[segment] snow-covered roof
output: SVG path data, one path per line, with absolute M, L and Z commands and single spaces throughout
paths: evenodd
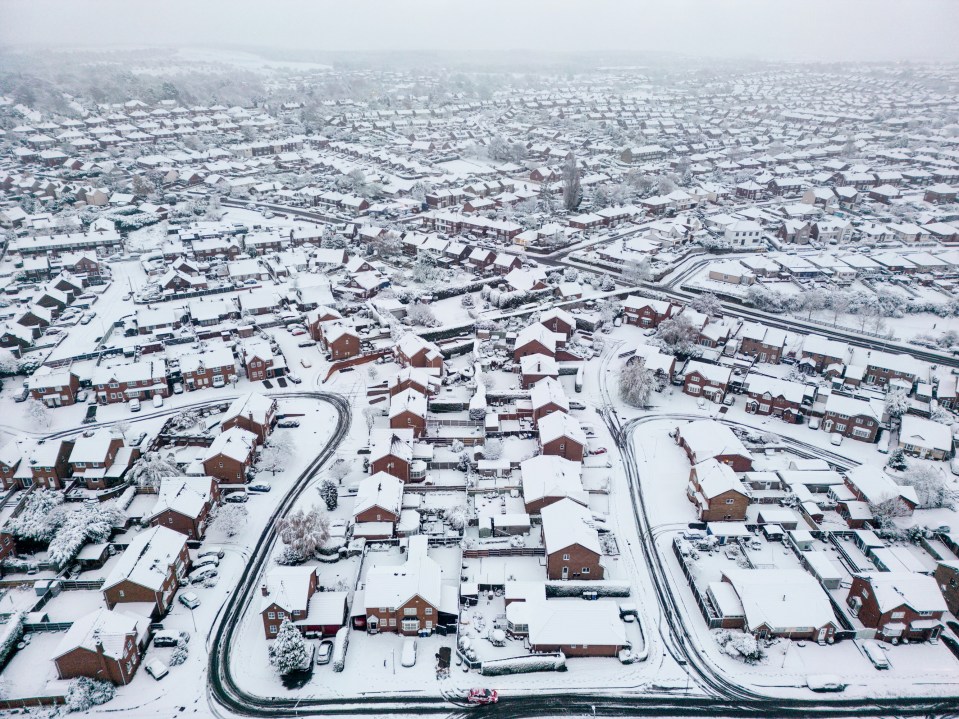
M 207 476 L 193 477 L 164 477 L 160 482 L 157 500 L 148 518 L 154 517 L 161 513 L 169 510 L 190 518 L 198 518 L 209 501 L 212 478 Z
M 859 575 L 870 583 L 881 613 L 885 613 L 906 604 L 916 612 L 947 612 L 947 606 L 935 578 L 929 575 L 911 572 L 890 571 L 888 572 L 872 572 Z
M 203 462 L 222 454 L 222 455 L 241 462 L 245 462 L 255 448 L 257 439 L 255 434 L 238 427 L 232 427 L 216 437 L 203 456 Z
M 353 517 L 373 507 L 378 507 L 399 516 L 402 505 L 403 482 L 395 477 L 384 472 L 377 472 L 359 483 L 358 490 L 354 502 Z
M 414 431 L 410 428 L 391 429 L 387 428 L 378 428 L 371 431 L 370 442 L 370 459 L 371 463 L 383 457 L 391 455 L 409 462 L 413 460 L 413 453 Z
M 947 426 L 934 421 L 913 415 L 907 414 L 902 417 L 899 438 L 899 443 L 935 450 L 951 451 L 953 442 L 951 428 Z
M 538 323 L 534 323 L 520 331 L 517 335 L 515 343 L 515 348 L 520 348 L 532 342 L 538 342 L 545 348 L 548 353 L 555 353 L 557 335 L 543 325 Z
M 720 462 L 715 459 L 709 458 L 694 466 L 697 479 L 703 495 L 707 500 L 731 491 L 748 496 L 747 490 L 732 468 L 728 465 Z
M 899 485 L 878 466 L 872 465 L 861 465 L 846 471 L 847 482 L 869 503 L 875 505 L 894 498 L 900 497 L 911 502 L 914 506 L 918 504 L 918 496 L 914 487 L 905 485 Z
M 541 511 L 544 542 L 547 554 L 552 554 L 572 545 L 577 544 L 600 555 L 601 548 L 597 532 L 593 526 L 591 513 L 587 508 L 566 497 L 545 507 Z
M 585 446 L 586 442 L 586 436 L 577 420 L 568 414 L 561 412 L 553 412 L 540 419 L 538 423 L 541 444 L 545 444 L 559 438 L 564 437 Z
M 266 591 L 261 593 L 261 612 L 274 604 L 290 613 L 294 611 L 304 611 L 308 608 L 310 601 L 310 589 L 316 568 L 307 566 L 286 566 L 272 569 L 264 577 L 263 586 Z
M 586 602 L 575 600 L 527 600 L 527 622 L 530 644 L 540 646 L 571 645 L 623 647 L 628 643 L 624 623 L 619 615 L 618 602 L 608 599 Z
M 407 411 L 418 417 L 425 417 L 427 413 L 427 400 L 424 395 L 411 388 L 403 391 L 393 396 L 390 401 L 389 415 L 391 418 Z
M 123 581 L 128 581 L 155 591 L 159 591 L 186 544 L 187 536 L 181 533 L 163 526 L 157 526 L 145 530 L 133 538 L 126 549 L 117 561 L 104 583 L 103 588 L 105 590 Z
M 769 394 L 771 398 L 782 397 L 788 401 L 801 404 L 805 394 L 805 385 L 798 383 L 778 378 L 755 374 L 750 374 L 745 384 L 746 392 L 762 395 Z
M 259 393 L 253 392 L 241 395 L 233 401 L 221 421 L 221 426 L 226 422 L 239 416 L 250 418 L 255 424 L 265 425 L 276 401 Z
M 554 358 L 547 355 L 537 353 L 520 357 L 521 374 L 525 375 L 540 376 L 558 376 L 558 364 Z
M 59 643 L 51 658 L 55 659 L 78 648 L 82 648 L 94 653 L 98 651 L 97 645 L 101 643 L 105 656 L 119 660 L 125 656 L 127 639 L 132 636 L 133 643 L 139 643 L 142 633 L 146 631 L 150 619 L 128 612 L 110 610 L 102 607 L 74 620 L 70 628 Z
M 747 629 L 752 632 L 765 625 L 774 633 L 791 629 L 820 628 L 829 624 L 838 625 L 827 595 L 814 577 L 800 569 L 728 569 L 722 574 L 732 584 L 743 605 Z
M 107 456 L 110 444 L 115 439 L 107 429 L 100 429 L 88 435 L 82 435 L 76 438 L 69 460 L 72 464 L 82 463 L 104 462 Z
M 567 497 L 584 506 L 588 506 L 588 495 L 583 488 L 581 478 L 582 468 L 581 464 L 555 455 L 538 455 L 520 462 L 522 488 L 524 500 L 527 506 L 542 498 Z
M 833 393 L 828 396 L 825 405 L 825 412 L 831 412 L 849 417 L 865 416 L 880 423 L 883 413 L 883 405 L 878 400 L 868 401 Z
M 413 597 L 418 596 L 434 607 L 439 607 L 441 603 L 441 572 L 439 564 L 427 555 L 428 539 L 425 535 L 417 535 L 409 538 L 408 557 L 406 563 L 400 566 L 378 565 L 371 567 L 367 574 L 364 592 L 365 603 L 367 608 L 379 607 L 396 608 L 401 606 Z
M 732 371 L 730 368 L 698 361 L 690 359 L 683 373 L 684 378 L 695 372 L 708 381 L 714 383 L 722 385 L 728 385 Z
M 681 437 L 691 452 L 695 463 L 722 455 L 739 455 L 750 459 L 752 455 L 730 428 L 713 420 L 696 420 L 680 428 Z
M 561 384 L 558 380 L 551 377 L 545 377 L 534 384 L 530 390 L 530 395 L 534 411 L 551 403 L 558 406 L 564 411 L 569 411 L 569 401 Z

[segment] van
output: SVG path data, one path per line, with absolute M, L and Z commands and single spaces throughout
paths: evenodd
M 159 394 L 155 394 L 153 397 L 153 404 L 154 408 L 159 408 L 163 407 L 163 396 Z
M 403 642 L 401 654 L 401 665 L 404 667 L 414 667 L 416 660 L 416 639 L 407 637 Z
M 131 412 L 139 412 L 141 409 L 141 404 L 139 399 L 135 398 L 129 400 L 129 408 Z

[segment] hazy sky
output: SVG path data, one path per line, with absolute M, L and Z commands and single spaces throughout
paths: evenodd
M 337 51 L 418 50 L 478 50 L 575 51 L 630 50 L 773 59 L 870 60 L 931 59 L 959 60 L 959 0 L 484 0 L 468 2 L 453 0 L 159 0 L 0 0 L 0 45 L 47 44 L 74 46 L 100 46 L 142 44 L 183 44 L 197 46 L 240 44 Z

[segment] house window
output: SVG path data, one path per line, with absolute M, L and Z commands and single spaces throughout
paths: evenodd
M 281 611 L 277 613 L 278 620 L 279 619 L 284 619 L 286 615 L 285 612 Z
M 734 504 L 734 499 L 730 498 L 731 499 L 726 499 L 725 502 L 727 505 L 731 505 Z
M 415 607 L 408 607 L 404 608 L 404 615 L 407 616 L 415 616 L 417 615 L 417 611 Z
M 276 618 L 275 613 L 275 612 L 270 611 L 272 612 L 268 612 L 268 618 L 269 620 L 273 620 Z
M 395 617 L 391 617 L 389 620 L 389 626 L 391 627 L 395 627 L 396 625 L 396 621 Z
M 275 625 L 270 625 L 269 628 L 269 633 L 272 634 L 276 634 L 277 632 L 277 626 Z
M 120 590 L 119 593 L 119 597 L 121 598 L 125 598 L 125 594 L 124 590 Z
M 894 619 L 900 619 L 904 618 L 906 612 L 902 611 L 896 611 L 891 614 L 891 618 Z
M 405 632 L 416 632 L 419 628 L 419 621 L 416 619 L 404 619 L 402 623 L 402 630 Z
M 847 425 L 843 423 L 836 423 L 835 428 L 836 432 L 843 432 L 847 429 Z
M 588 567 L 583 567 L 582 570 L 582 574 L 589 574 L 590 572 L 590 568 Z
M 426 607 L 424 611 L 425 615 L 430 617 L 433 613 L 433 608 L 431 607 Z
M 568 554 L 564 554 L 562 558 L 564 562 L 565 561 L 569 561 L 570 557 L 570 555 Z

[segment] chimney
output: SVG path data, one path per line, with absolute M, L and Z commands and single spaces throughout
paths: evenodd
M 266 583 L 265 583 L 261 585 L 261 593 L 263 597 L 269 596 L 269 591 L 268 587 Z

